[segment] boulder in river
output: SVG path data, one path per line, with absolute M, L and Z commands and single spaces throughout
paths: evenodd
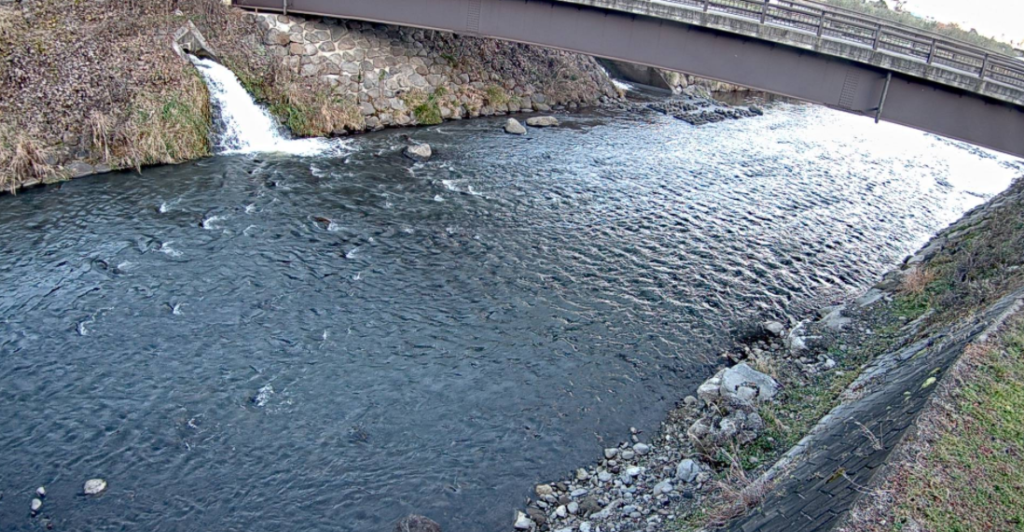
M 91 479 L 85 482 L 83 489 L 83 492 L 87 495 L 97 495 L 103 492 L 107 488 L 107 484 L 105 480 L 98 478 L 94 478 L 96 479 Z
M 429 160 L 432 156 L 432 148 L 427 144 L 414 144 L 407 147 L 404 152 L 404 155 L 415 161 L 420 162 Z
M 554 127 L 559 125 L 559 121 L 555 117 L 549 116 L 544 116 L 540 117 L 532 117 L 527 120 L 527 125 L 534 127 Z
M 504 131 L 509 134 L 520 135 L 525 135 L 527 132 L 525 128 L 514 118 L 508 118 L 504 127 Z
M 401 519 L 394 528 L 394 532 L 441 532 L 441 528 L 438 523 L 426 517 L 418 515 L 412 514 Z
M 33 498 L 30 505 L 31 515 L 33 516 L 37 515 L 41 510 L 43 505 L 42 501 L 38 498 Z

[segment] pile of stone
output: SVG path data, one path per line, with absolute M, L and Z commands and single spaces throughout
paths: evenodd
M 604 459 L 595 467 L 578 469 L 572 479 L 560 482 L 535 486 L 536 498 L 530 502 L 525 512 L 517 512 L 513 523 L 514 529 L 524 531 L 543 530 L 593 532 L 657 527 L 673 517 L 669 508 L 684 497 L 693 497 L 696 490 L 710 479 L 710 474 L 693 458 L 680 458 L 679 450 L 669 446 L 661 448 L 640 441 L 631 444 L 627 443 L 603 450 Z
M 640 441 L 640 434 L 634 429 L 630 442 L 604 450 L 602 460 L 594 467 L 577 470 L 572 478 L 561 482 L 537 485 L 535 500 L 530 501 L 525 512 L 517 512 L 513 524 L 515 529 L 524 531 L 587 532 L 615 532 L 627 530 L 657 531 L 677 517 L 674 512 L 682 501 L 701 497 L 711 478 L 711 466 L 700 462 L 706 457 L 715 455 L 716 449 L 749 443 L 761 435 L 765 427 L 757 411 L 760 406 L 774 399 L 780 388 L 779 384 L 769 376 L 743 363 L 720 371 L 701 385 L 698 391 L 699 398 L 687 397 L 683 408 L 663 424 L 659 436 L 650 442 Z
M 737 108 L 709 100 L 703 99 L 686 99 L 652 103 L 647 105 L 647 109 L 671 116 L 696 126 L 719 122 L 730 119 L 738 119 L 764 115 L 763 111 L 754 105 L 747 108 Z

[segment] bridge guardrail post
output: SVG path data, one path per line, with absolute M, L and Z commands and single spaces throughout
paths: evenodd
M 703 12 L 706 13 L 708 12 L 709 8 L 709 1 L 711 0 L 703 0 Z
M 817 36 L 819 39 L 822 38 L 823 34 L 825 19 L 826 15 L 824 10 L 822 10 L 821 14 L 818 21 Z
M 933 37 L 928 55 L 926 64 L 931 65 L 933 62 L 937 46 L 937 40 Z
M 878 48 L 882 32 L 882 25 L 877 25 L 874 33 L 874 37 L 872 47 L 873 50 L 878 50 Z
M 761 12 L 760 17 L 760 24 L 765 24 L 767 17 L 768 4 L 768 0 L 764 0 L 762 4 Z
M 985 79 L 987 69 L 989 64 L 990 56 L 987 52 L 984 57 L 980 73 L 980 79 L 983 80 Z

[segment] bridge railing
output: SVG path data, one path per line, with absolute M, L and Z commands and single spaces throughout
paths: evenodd
M 797 0 L 667 0 L 671 2 L 710 13 L 720 13 L 755 21 L 761 24 L 787 28 L 813 34 L 820 38 L 849 43 L 943 67 L 954 69 L 985 81 L 989 81 L 1024 90 L 1024 62 L 973 45 L 925 31 L 817 3 Z

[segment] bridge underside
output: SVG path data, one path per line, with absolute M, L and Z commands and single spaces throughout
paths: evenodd
M 432 29 L 538 45 L 677 71 L 792 97 L 875 119 L 882 101 L 881 119 L 1024 158 L 1024 109 L 953 88 L 893 72 L 886 91 L 888 72 L 879 68 L 755 38 L 711 30 L 667 20 L 546 0 L 287 0 L 288 13 L 318 15 Z M 268 11 L 282 12 L 283 0 L 235 0 L 236 5 Z

